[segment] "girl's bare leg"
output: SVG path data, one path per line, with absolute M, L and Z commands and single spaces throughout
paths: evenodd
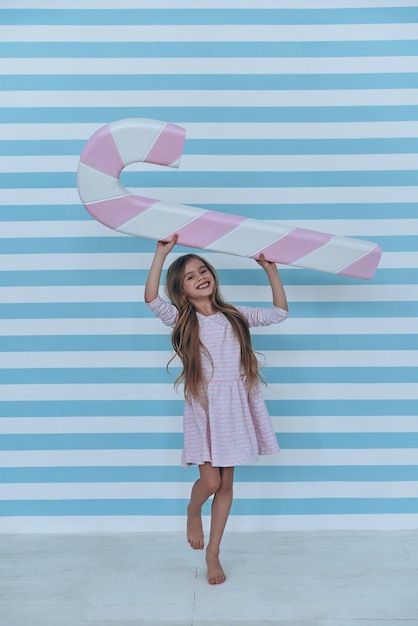
M 193 549 L 202 550 L 204 546 L 204 540 L 201 514 L 201 510 L 203 505 L 211 495 L 218 491 L 221 484 L 221 477 L 220 468 L 216 468 L 212 467 L 211 463 L 208 462 L 203 465 L 199 465 L 200 477 L 194 484 L 192 489 L 191 496 L 187 511 L 188 512 L 187 525 L 187 539 L 190 545 Z
M 214 496 L 212 507 L 210 537 L 206 552 L 206 559 L 208 571 L 208 582 L 211 584 L 219 584 L 224 582 L 226 578 L 219 560 L 220 545 L 231 507 L 233 495 L 233 489 L 234 467 L 227 467 L 225 468 L 219 468 L 221 481 L 220 485 Z

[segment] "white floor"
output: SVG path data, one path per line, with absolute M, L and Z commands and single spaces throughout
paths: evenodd
M 225 533 L 222 561 L 228 577 L 224 584 L 216 587 L 207 584 L 203 553 L 190 550 L 181 533 L 120 533 L 97 535 L 0 535 L 0 626 L 148 626 L 162 624 L 182 626 L 233 625 L 328 626 L 411 626 L 418 623 L 418 531 L 398 532 Z

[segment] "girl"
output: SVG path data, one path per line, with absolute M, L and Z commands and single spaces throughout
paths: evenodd
M 219 561 L 220 544 L 231 507 L 234 466 L 254 462 L 260 455 L 278 453 L 279 448 L 261 392 L 257 359 L 252 349 L 249 326 L 264 326 L 283 321 L 288 315 L 286 296 L 275 264 L 266 261 L 262 254 L 256 262 L 265 270 L 272 289 L 273 308 L 235 307 L 224 302 L 220 294 L 216 272 L 208 262 L 199 256 L 190 254 L 179 257 L 167 270 L 166 288 L 171 304 L 158 295 L 161 274 L 165 259 L 177 242 L 177 234 L 170 242 L 158 242 L 145 287 L 145 301 L 153 312 L 167 325 L 173 328 L 172 342 L 175 353 L 181 360 L 184 369 L 175 383 L 183 382 L 185 397 L 183 466 L 198 465 L 200 477 L 193 486 L 188 507 L 187 536 L 190 546 L 200 551 L 204 546 L 201 510 L 204 503 L 213 495 L 210 535 L 206 553 L 209 584 L 223 583 L 226 577 Z

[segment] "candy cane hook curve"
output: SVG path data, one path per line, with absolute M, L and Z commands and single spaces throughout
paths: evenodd
M 233 215 L 139 196 L 128 191 L 119 180 L 120 173 L 127 165 L 138 162 L 145 162 L 171 167 L 179 166 L 186 134 L 184 129 L 178 125 L 150 119 L 133 118 L 116 121 L 102 127 L 89 139 L 81 155 L 78 170 L 78 190 L 81 201 L 92 216 L 104 225 L 126 234 L 158 240 L 169 241 L 174 234 L 178 233 L 178 244 L 187 246 L 257 259 L 262 252 L 267 260 L 282 264 L 364 279 L 373 278 L 382 254 L 381 248 L 373 242 L 328 234 L 278 223 Z

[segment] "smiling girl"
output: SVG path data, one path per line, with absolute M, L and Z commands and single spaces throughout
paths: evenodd
M 262 394 L 257 359 L 252 348 L 249 327 L 270 325 L 285 320 L 288 314 L 287 299 L 276 265 L 267 261 L 261 254 L 257 262 L 265 271 L 271 286 L 273 306 L 268 308 L 236 307 L 225 302 L 220 294 L 218 278 L 215 269 L 204 259 L 197 255 L 190 254 L 179 257 L 169 267 L 166 279 L 166 289 L 170 302 L 161 298 L 158 293 L 162 269 L 166 258 L 177 242 L 177 235 L 169 242 L 158 242 L 145 289 L 145 301 L 153 312 L 168 326 L 172 328 L 172 343 L 175 354 L 180 358 L 183 368 L 175 384 L 183 383 L 185 397 L 183 466 L 198 465 L 200 477 L 193 486 L 188 507 L 187 538 L 192 549 L 204 549 L 204 539 L 201 514 L 203 504 L 213 495 L 210 535 L 206 551 L 209 584 L 223 583 L 226 578 L 219 560 L 220 544 L 231 507 L 234 470 L 234 466 L 257 461 L 257 456 L 278 453 L 279 447 Z

